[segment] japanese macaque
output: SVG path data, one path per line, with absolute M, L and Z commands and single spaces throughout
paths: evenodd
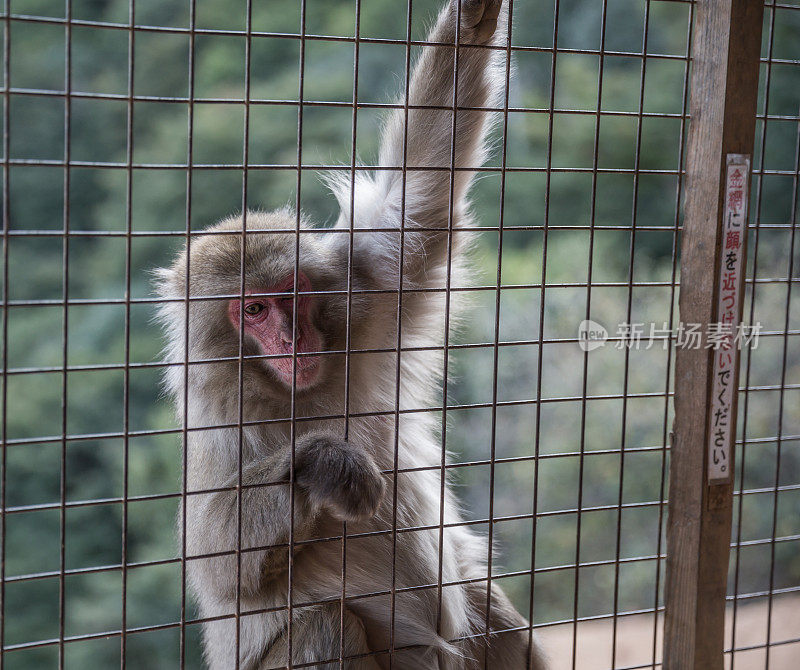
M 159 272 L 160 317 L 167 334 L 167 353 L 173 364 L 166 373 L 166 385 L 187 428 L 185 506 L 179 515 L 179 534 L 185 538 L 188 580 L 203 619 L 205 659 L 212 670 L 305 667 L 331 668 L 370 669 L 510 670 L 545 667 L 527 623 L 487 574 L 488 542 L 462 524 L 456 500 L 443 481 L 442 444 L 439 432 L 446 282 L 463 282 L 465 242 L 458 228 L 471 223 L 466 198 L 473 176 L 484 160 L 491 113 L 475 109 L 501 106 L 506 76 L 507 13 L 499 0 L 453 0 L 442 10 L 428 40 L 440 45 L 424 47 L 411 76 L 407 109 L 396 109 L 386 121 L 380 152 L 380 171 L 330 180 L 342 212 L 334 229 L 316 229 L 287 209 L 268 214 L 255 212 L 223 221 L 193 239 L 171 268 Z

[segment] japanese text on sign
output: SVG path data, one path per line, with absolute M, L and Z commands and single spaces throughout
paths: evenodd
M 736 366 L 738 362 L 738 350 L 733 340 L 733 334 L 740 326 L 739 308 L 742 285 L 744 244 L 747 227 L 748 179 L 750 163 L 749 155 L 728 154 L 727 165 L 724 211 L 720 241 L 722 252 L 718 281 L 717 321 L 725 326 L 728 335 L 723 335 L 721 345 L 714 350 L 713 368 L 712 399 L 708 444 L 708 479 L 710 483 L 724 483 L 731 480 L 731 454 L 733 437 Z

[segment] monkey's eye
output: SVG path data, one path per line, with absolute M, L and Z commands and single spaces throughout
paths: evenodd
M 261 313 L 264 309 L 264 305 L 260 303 L 254 302 L 246 305 L 244 309 L 245 313 L 250 316 L 255 316 Z

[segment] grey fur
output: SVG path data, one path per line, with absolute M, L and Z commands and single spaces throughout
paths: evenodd
M 397 343 L 398 288 L 402 271 L 402 289 L 445 287 L 448 265 L 453 285 L 465 282 L 465 234 L 457 229 L 471 222 L 466 196 L 474 174 L 468 171 L 450 172 L 454 114 L 448 110 L 410 109 L 406 144 L 403 111 L 395 111 L 386 121 L 379 163 L 396 169 L 330 181 L 342 211 L 337 227 L 350 230 L 351 188 L 355 188 L 351 260 L 350 233 L 314 232 L 304 220 L 297 249 L 296 215 L 289 210 L 230 218 L 209 229 L 220 234 L 199 236 L 159 278 L 159 295 L 172 299 L 160 308 L 170 361 L 194 363 L 169 367 L 165 380 L 179 417 L 188 416 L 186 526 L 179 514 L 179 533 L 185 533 L 189 582 L 203 617 L 222 617 L 204 624 L 205 659 L 212 670 L 235 667 L 237 588 L 240 595 L 239 668 L 251 670 L 285 666 L 289 655 L 288 596 L 292 597 L 292 662 L 325 664 L 345 650 L 351 670 L 387 668 L 391 643 L 395 669 L 479 670 L 489 649 L 488 667 L 494 670 L 545 668 L 536 643 L 530 650 L 527 623 L 493 583 L 488 637 L 485 633 L 487 542 L 460 523 L 460 510 L 448 486 L 441 502 L 441 448 L 435 411 L 400 412 L 395 435 L 396 348 L 400 345 L 400 410 L 435 408 L 442 367 L 444 291 L 403 291 L 401 343 Z M 329 292 L 314 297 L 311 315 L 326 352 L 343 352 L 348 341 L 346 329 L 348 273 L 352 274 L 348 363 L 343 353 L 322 353 L 321 382 L 293 394 L 264 358 L 245 358 L 239 379 L 240 336 L 226 314 L 229 297 L 272 286 L 294 272 L 295 256 L 314 291 Z M 504 51 L 469 47 L 477 43 L 505 44 L 507 18 L 501 0 L 462 0 L 457 101 L 459 107 L 499 106 L 504 80 Z M 454 47 L 424 47 L 411 79 L 409 105 L 452 106 Z M 489 113 L 461 110 L 456 117 L 454 166 L 478 169 L 485 157 Z M 454 43 L 457 8 L 452 0 L 442 11 L 429 37 L 431 42 Z M 340 610 L 342 563 L 342 520 L 347 520 L 345 609 Z M 385 475 L 399 467 L 396 498 L 386 490 Z M 260 353 L 247 335 L 241 353 L 246 357 Z M 440 504 L 444 512 L 442 562 L 439 566 Z M 288 581 L 290 540 L 293 545 L 291 590 Z M 241 521 L 237 500 L 241 454 Z M 348 407 L 344 402 L 346 367 L 349 375 Z M 245 275 L 243 288 L 240 270 L 243 243 Z M 457 294 L 453 294 L 450 311 L 458 311 Z M 346 440 L 344 419 L 345 410 L 350 413 Z M 292 459 L 294 490 L 289 492 Z

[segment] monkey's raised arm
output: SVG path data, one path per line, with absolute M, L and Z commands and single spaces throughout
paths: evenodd
M 504 53 L 482 47 L 497 44 L 505 38 L 505 12 L 500 16 L 501 0 L 461 0 L 458 57 L 454 46 L 425 46 L 412 71 L 409 92 L 408 130 L 406 138 L 404 110 L 396 110 L 387 123 L 380 154 L 380 166 L 398 166 L 403 164 L 404 146 L 408 168 L 406 182 L 406 216 L 410 225 L 431 226 L 447 226 L 449 214 L 451 163 L 454 157 L 455 167 L 480 167 L 485 157 L 485 136 L 491 116 L 486 112 L 460 109 L 455 114 L 455 154 L 453 158 L 453 106 L 472 108 L 498 107 L 504 83 Z M 457 2 L 452 0 L 441 13 L 427 40 L 432 43 L 455 44 L 458 13 Z M 383 187 L 393 206 L 398 206 L 402 188 L 402 173 L 381 171 L 378 176 L 378 184 Z M 471 173 L 455 171 L 453 208 L 461 207 L 472 177 Z M 458 73 L 458 88 L 454 96 L 455 69 Z
M 440 14 L 427 40 L 440 46 L 424 46 L 410 76 L 407 119 L 405 109 L 395 110 L 387 120 L 380 150 L 380 165 L 389 169 L 380 170 L 373 179 L 361 176 L 356 182 L 355 227 L 398 229 L 403 219 L 405 230 L 404 277 L 412 283 L 424 283 L 427 272 L 446 263 L 451 212 L 453 226 L 461 225 L 466 212 L 466 195 L 474 174 L 457 168 L 479 168 L 486 156 L 485 139 L 492 115 L 488 112 L 462 108 L 500 107 L 505 79 L 505 51 L 484 47 L 505 44 L 507 16 L 502 0 L 461 0 L 458 56 L 455 45 L 459 13 L 458 0 L 450 0 Z M 378 234 L 370 237 L 366 252 L 392 262 L 396 274 L 399 235 Z M 344 212 L 339 225 L 349 222 L 350 179 L 335 188 Z M 406 164 L 405 188 L 402 172 L 396 169 Z M 453 96 L 457 70 L 458 86 Z M 457 108 L 454 127 L 454 101 Z M 453 177 L 451 203 L 451 173 Z

